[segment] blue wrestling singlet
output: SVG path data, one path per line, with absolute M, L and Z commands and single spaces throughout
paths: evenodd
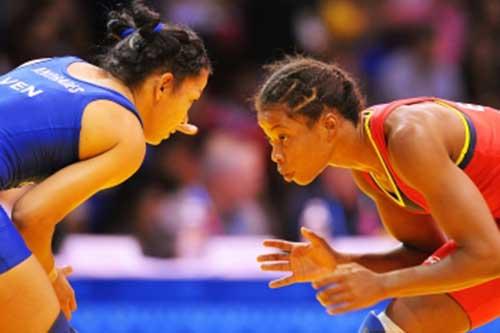
M 79 139 L 82 115 L 85 108 L 90 102 L 97 100 L 109 100 L 121 105 L 139 117 L 134 105 L 122 95 L 110 89 L 79 80 L 69 75 L 66 69 L 71 63 L 84 61 L 75 57 L 64 57 L 62 58 L 51 58 L 19 67 L 0 77 L 0 190 L 11 188 L 26 182 L 39 181 L 66 166 L 78 161 Z
M 0 76 L 0 191 L 15 187 L 27 182 L 35 182 L 40 181 L 63 168 L 78 161 L 79 157 L 79 139 L 83 112 L 88 104 L 96 100 L 110 100 L 124 107 L 132 112 L 141 120 L 135 107 L 127 98 L 113 90 L 80 80 L 71 76 L 66 70 L 70 64 L 84 61 L 76 57 L 62 57 L 45 59 L 28 63 Z M 30 253 L 16 229 L 4 211 L 0 207 L 0 274 L 13 267 L 28 257 Z

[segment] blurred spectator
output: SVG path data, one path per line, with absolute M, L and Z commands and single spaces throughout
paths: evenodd
M 201 253 L 206 237 L 213 235 L 235 235 L 268 234 L 270 229 L 270 220 L 259 199 L 265 188 L 264 161 L 260 146 L 253 142 L 222 131 L 211 135 L 207 140 L 200 162 L 189 146 L 176 145 L 162 156 L 158 165 L 177 175 L 178 190 L 169 192 L 154 184 L 149 185 L 139 200 L 137 214 L 139 234 L 146 253 L 151 255 L 164 256 L 178 255 L 183 256 L 195 256 Z
M 45 1 L 25 2 L 23 9 L 18 12 L 16 16 L 11 18 L 9 30 L 9 35 L 16 37 L 8 39 L 8 52 L 12 63 L 18 65 L 26 61 L 33 59 L 53 56 L 73 54 L 74 55 L 85 55 L 91 44 L 85 19 L 85 7 L 81 5 L 80 1 L 74 0 L 55 0 L 51 1 Z
M 418 96 L 435 96 L 455 100 L 462 100 L 462 81 L 460 75 L 459 67 L 452 64 L 440 63 L 438 62 L 434 52 L 436 45 L 436 36 L 434 31 L 431 27 L 417 26 L 406 31 L 404 44 L 389 54 L 383 62 L 379 70 L 375 85 L 377 95 L 375 100 L 382 101 L 387 101 Z
M 306 201 L 299 215 L 299 224 L 323 233 L 324 236 L 329 237 L 355 235 L 375 235 L 381 233 L 381 227 L 377 215 L 375 207 L 366 196 L 362 195 L 355 184 L 349 170 L 341 169 L 326 169 L 321 176 L 319 193 Z
M 326 26 L 317 13 L 308 8 L 299 12 L 295 17 L 294 24 L 294 31 L 298 44 L 308 53 L 318 55 L 326 55 L 330 50 L 330 45 L 332 42 L 331 36 L 328 31 Z
M 366 32 L 368 25 L 368 19 L 362 1 L 335 0 L 324 0 L 321 2 L 320 9 L 321 15 L 334 40 L 351 41 L 357 40 Z
M 204 183 L 219 217 L 219 224 L 214 232 L 229 234 L 265 234 L 269 232 L 269 221 L 264 211 L 258 202 L 258 197 L 265 188 L 264 157 L 259 145 L 253 142 L 243 140 L 223 133 L 219 133 L 208 139 L 203 159 Z
M 393 29 L 404 29 L 417 26 L 424 27 L 430 27 L 435 36 L 434 40 L 433 55 L 434 61 L 441 64 L 452 64 L 457 65 L 461 63 L 463 54 L 467 27 L 464 4 L 462 0 L 420 0 L 416 1 L 408 0 L 391 0 L 380 6 L 384 9 L 382 13 L 386 28 Z
M 498 79 L 500 72 L 500 63 L 499 59 L 500 55 L 500 3 L 497 1 L 483 1 L 474 2 L 470 9 L 476 15 L 471 15 L 472 23 L 472 27 L 467 47 L 467 55 L 464 66 L 471 99 L 476 103 L 500 107 L 500 97 L 498 93 L 500 90 L 500 83 Z

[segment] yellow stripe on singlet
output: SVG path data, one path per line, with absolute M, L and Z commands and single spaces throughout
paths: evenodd
M 371 172 L 370 174 L 372 178 L 377 184 L 380 189 L 392 200 L 398 205 L 402 207 L 406 206 L 403 199 L 401 194 L 382 156 L 372 136 L 371 130 L 369 124 L 370 119 L 372 115 L 371 110 L 367 110 L 362 114 L 365 116 L 364 121 L 364 128 L 373 147 L 383 167 L 385 173 L 393 189 L 394 193 L 396 197 L 390 193 L 380 184 L 375 176 Z
M 464 126 L 465 132 L 465 141 L 462 148 L 459 156 L 455 162 L 456 165 L 460 165 L 464 159 L 470 147 L 471 139 L 471 135 L 469 125 L 465 116 L 462 112 L 455 107 L 442 100 L 436 99 L 434 102 L 451 110 L 452 110 L 458 115 L 462 122 Z
M 371 172 L 370 174 L 372 178 L 381 190 L 392 200 L 401 207 L 406 207 L 405 203 L 392 175 L 391 174 L 373 138 L 369 124 L 372 114 L 370 110 L 363 111 L 364 119 L 364 128 L 373 147 L 381 163 L 394 192 L 394 195 L 387 191 L 379 182 L 375 176 Z M 442 100 L 436 99 L 433 102 L 454 111 L 458 116 L 460 118 L 465 130 L 465 141 L 458 157 L 454 163 L 457 165 L 461 164 L 465 158 L 470 148 L 471 142 L 471 131 L 467 119 L 463 113 L 455 107 Z

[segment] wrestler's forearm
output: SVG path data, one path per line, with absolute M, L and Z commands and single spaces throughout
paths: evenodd
M 402 297 L 450 292 L 474 286 L 496 278 L 500 277 L 500 272 L 498 271 L 499 263 L 493 262 L 484 258 L 476 258 L 465 250 L 459 249 L 439 262 L 431 265 L 422 265 L 389 272 L 383 274 L 382 278 L 386 292 L 388 297 Z
M 98 191 L 118 183 L 126 179 L 126 175 L 130 176 L 133 170 L 137 165 L 130 166 L 125 164 L 121 166 L 116 161 L 123 161 L 128 151 L 126 147 L 122 148 L 124 144 L 119 144 L 108 152 L 92 158 L 72 164 L 60 170 L 33 187 L 17 200 L 12 211 L 12 219 L 20 231 L 28 246 L 39 260 L 46 271 L 52 270 L 54 263 L 51 247 L 52 236 L 54 232 L 55 226 L 59 222 L 76 207 Z M 117 169 L 123 166 L 123 170 Z
M 32 252 L 36 257 L 41 264 L 44 269 L 47 273 L 51 272 L 54 266 L 54 257 L 52 251 L 52 240 L 55 226 L 42 226 L 32 225 L 28 227 L 21 227 L 20 232 L 27 245 Z
M 403 245 L 384 253 L 356 254 L 344 254 L 339 261 L 340 264 L 344 263 L 355 262 L 373 271 L 380 273 L 388 272 L 414 266 L 420 265 L 431 253 L 414 249 Z

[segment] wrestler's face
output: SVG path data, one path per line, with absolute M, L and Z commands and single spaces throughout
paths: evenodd
M 272 148 L 271 158 L 277 165 L 278 171 L 284 178 L 288 182 L 294 182 L 300 185 L 306 185 L 312 182 L 328 165 L 332 155 L 333 147 L 332 139 L 335 131 L 335 123 L 331 123 L 332 117 L 336 117 L 331 113 L 323 115 L 317 121 L 313 122 L 304 116 L 299 115 L 291 117 L 287 115 L 286 111 L 282 108 L 277 108 L 261 110 L 258 111 L 258 122 L 260 127 L 268 138 Z
M 144 131 L 147 142 L 151 144 L 158 144 L 163 140 L 167 139 L 178 130 L 187 134 L 191 134 L 182 130 L 182 125 L 187 123 L 188 119 L 188 112 L 192 104 L 200 98 L 207 84 L 209 74 L 208 70 L 203 69 L 197 76 L 188 77 L 179 82 L 175 82 L 173 74 L 168 72 L 157 76 L 155 81 L 151 85 L 153 100 L 151 109 L 148 113 L 147 121 L 144 121 Z

